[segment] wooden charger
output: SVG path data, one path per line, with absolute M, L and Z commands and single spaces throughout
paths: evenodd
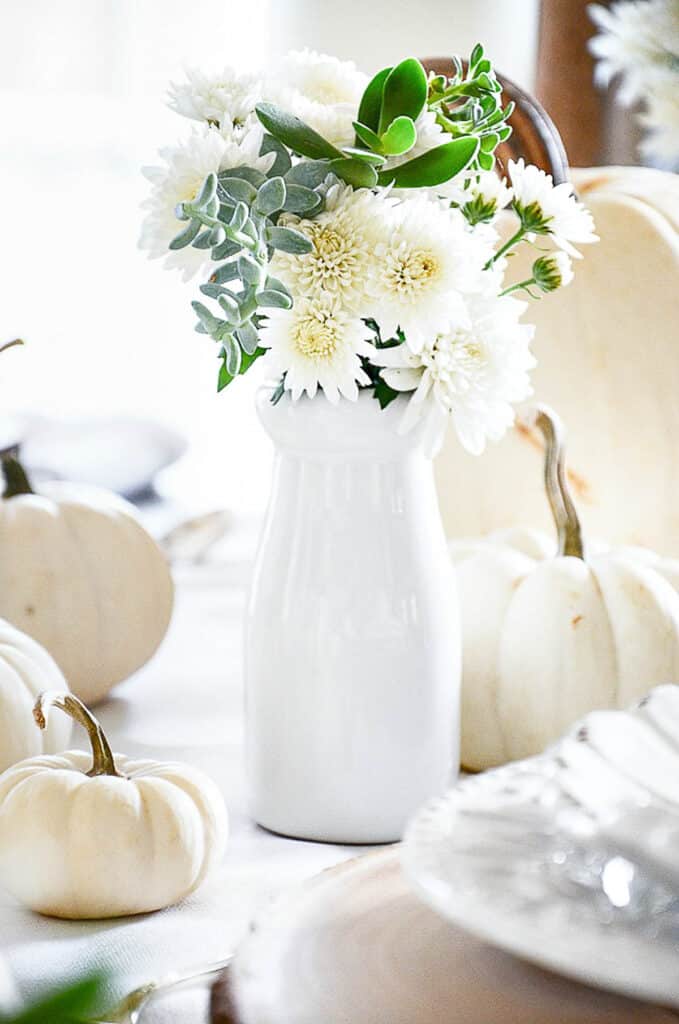
M 454 927 L 427 907 L 413 892 L 400 870 L 398 847 L 366 855 L 320 874 L 277 904 L 261 918 L 214 989 L 212 1000 L 212 1024 L 676 1024 L 679 1014 L 581 985 L 534 967 L 489 946 Z

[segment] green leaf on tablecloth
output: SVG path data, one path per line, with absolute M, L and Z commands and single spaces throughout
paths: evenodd
M 94 1014 L 101 1011 L 105 988 L 105 978 L 101 973 L 67 985 L 55 991 L 14 1015 L 0 1015 L 0 1024 L 81 1024 L 91 1019 Z

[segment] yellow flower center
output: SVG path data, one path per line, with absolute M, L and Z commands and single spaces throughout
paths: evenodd
M 400 252 L 392 257 L 386 271 L 387 279 L 391 288 L 400 293 L 410 293 L 422 291 L 439 272 L 439 264 L 435 255 L 429 251 L 421 249 L 413 249 L 404 253 Z
M 359 260 L 359 251 L 353 234 L 344 234 L 331 224 L 311 224 L 307 230 L 313 245 L 313 250 L 307 257 L 303 258 L 305 265 L 303 273 L 309 284 L 319 285 L 331 291 L 349 287 L 355 279 Z
M 312 315 L 300 318 L 296 325 L 293 338 L 294 346 L 301 355 L 308 359 L 318 362 L 331 359 L 339 347 L 340 340 L 335 322 L 329 317 L 323 319 L 316 316 Z

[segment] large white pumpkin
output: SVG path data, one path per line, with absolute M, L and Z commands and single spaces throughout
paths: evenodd
M 556 418 L 542 409 L 535 422 L 547 439 L 545 483 L 559 534 L 558 553 L 550 558 L 539 533 L 517 531 L 485 541 L 453 544 L 462 616 L 463 656 L 462 705 L 462 763 L 468 769 L 479 770 L 539 753 L 579 718 L 593 709 L 624 707 L 638 699 L 656 684 L 679 679 L 679 599 L 676 562 L 664 562 L 651 552 L 628 549 L 603 550 L 586 558 L 579 522 L 565 482 L 563 455 Z
M 37 723 L 44 728 L 51 706 L 63 710 L 87 729 L 92 749 L 90 754 L 78 751 L 23 761 L 0 776 L 0 883 L 19 901 L 36 912 L 65 919 L 109 918 L 149 912 L 169 906 L 194 892 L 221 858 L 227 835 L 227 813 L 219 789 L 206 775 L 188 765 L 132 759 L 118 754 L 114 756 L 99 723 L 76 697 L 62 693 L 47 693 L 39 698 L 34 711 Z
M 55 719 L 42 734 L 35 728 L 32 711 L 36 698 L 45 689 L 66 689 L 66 683 L 54 660 L 38 643 L 5 621 L 0 620 L 0 773 L 22 759 L 48 753 L 56 753 L 67 748 L 71 734 L 71 723 L 65 718 Z
M 571 173 L 574 183 L 593 214 L 600 243 L 588 247 L 571 284 L 542 301 L 532 303 L 524 318 L 537 325 L 533 349 L 539 362 L 532 376 L 537 400 L 553 406 L 570 426 L 570 479 L 588 536 L 602 536 L 612 543 L 645 545 L 668 555 L 679 555 L 679 204 L 679 175 L 642 168 L 595 168 Z M 481 535 L 499 528 L 531 523 L 546 529 L 550 526 L 539 482 L 541 439 L 536 432 L 520 426 L 478 459 L 465 453 L 451 434 L 436 464 L 437 482 L 446 532 L 451 536 Z M 511 281 L 524 279 L 529 252 L 512 258 Z
M 173 604 L 173 585 L 168 565 L 156 542 L 139 523 L 130 504 L 103 489 L 53 482 L 36 495 L 17 461 L 5 457 L 6 492 L 0 503 L 0 615 L 41 643 L 59 664 L 72 691 L 89 704 L 102 700 L 113 686 L 128 677 L 152 656 L 167 631 Z

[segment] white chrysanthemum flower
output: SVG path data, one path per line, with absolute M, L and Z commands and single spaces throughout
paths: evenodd
M 506 179 L 501 177 L 493 171 L 480 171 L 471 181 L 467 191 L 471 197 L 480 199 L 485 206 L 491 206 L 497 211 L 504 209 L 513 198 L 513 190 L 508 185 Z
M 460 294 L 484 290 L 487 282 L 483 267 L 494 251 L 488 236 L 469 231 L 462 213 L 420 193 L 400 202 L 392 209 L 389 222 L 384 224 L 387 237 L 375 246 L 369 285 L 372 298 L 371 314 L 380 325 L 384 337 L 394 336 L 400 326 L 412 350 L 418 351 L 425 342 L 464 318 L 466 310 Z
M 187 82 L 171 83 L 168 92 L 168 106 L 180 114 L 195 120 L 208 122 L 219 126 L 225 134 L 230 130 L 238 133 L 253 123 L 255 106 L 263 97 L 262 82 L 253 75 L 238 72 L 230 67 L 226 67 L 218 74 L 207 75 L 196 69 L 186 70 Z
M 308 50 L 290 52 L 279 64 L 265 88 L 266 98 L 298 117 L 336 146 L 352 145 L 354 140 L 352 122 L 356 120 L 359 103 L 368 81 L 367 76 L 358 70 L 353 62 L 347 62 Z
M 313 399 L 319 387 L 330 401 L 336 403 L 341 395 L 353 401 L 358 398 L 358 385 L 367 385 L 371 383 L 361 364 L 361 356 L 369 357 L 374 351 L 373 346 L 365 340 L 366 328 L 360 319 L 344 310 L 335 298 L 328 294 L 321 294 L 311 298 L 298 298 L 291 310 L 271 310 L 261 333 L 261 345 L 270 350 L 270 359 L 274 372 L 285 375 L 285 388 L 291 392 L 294 401 L 306 392 Z
M 574 197 L 571 183 L 564 183 L 554 186 L 552 177 L 534 165 L 527 165 L 521 157 L 518 161 L 510 160 L 508 167 L 514 195 L 513 205 L 523 224 L 531 232 L 550 235 L 558 246 L 577 259 L 581 256 L 571 243 L 586 244 L 597 242 L 592 215 L 587 208 Z
M 601 32 L 589 42 L 591 51 L 597 59 L 596 78 L 601 84 L 608 85 L 613 77 L 621 75 L 620 96 L 623 102 L 630 103 L 646 95 L 648 75 L 655 70 L 676 69 L 679 61 L 679 3 L 675 0 L 633 0 L 633 2 L 616 2 L 608 8 L 598 5 L 590 5 L 589 14 Z
M 398 391 L 413 392 L 399 428 L 403 434 L 424 418 L 424 443 L 431 455 L 440 449 L 448 422 L 452 418 L 462 445 L 473 454 L 481 454 L 488 440 L 499 441 L 514 420 L 513 403 L 524 400 L 531 392 L 529 373 L 536 363 L 529 347 L 534 331 L 532 325 L 521 324 L 519 319 L 527 305 L 510 297 L 476 298 L 469 300 L 469 320 L 468 325 L 440 335 L 426 344 L 419 355 L 412 353 L 406 345 L 376 351 L 371 360 L 377 365 L 383 366 L 382 375 L 388 385 Z
M 283 218 L 281 223 L 292 226 L 307 236 L 314 247 L 308 254 L 296 255 L 276 250 L 271 265 L 271 272 L 286 284 L 294 298 L 300 295 L 313 297 L 326 292 L 338 298 L 344 308 L 360 315 L 367 315 L 369 304 L 366 288 L 374 258 L 374 247 L 384 233 L 384 225 L 389 203 L 382 196 L 367 189 L 356 190 L 339 182 L 328 190 L 325 210 L 313 220 L 290 216 Z
M 169 244 L 185 225 L 176 217 L 175 210 L 179 203 L 194 199 L 208 174 L 235 167 L 248 166 L 267 172 L 275 158 L 275 153 L 259 157 L 263 134 L 262 126 L 255 126 L 238 140 L 225 138 L 217 129 L 206 126 L 193 128 L 189 137 L 178 145 L 161 149 L 159 154 L 164 161 L 163 165 L 143 168 L 143 172 L 152 184 L 151 193 L 142 205 L 146 212 L 138 245 L 149 253 L 149 258 L 164 258 L 166 267 L 180 270 L 184 280 L 188 280 L 209 262 L 209 251 L 196 249 L 190 246 L 176 251 L 168 251 Z
M 652 159 L 671 165 L 679 159 L 679 63 L 677 73 L 658 74 L 649 82 L 646 97 L 646 109 L 641 115 L 641 121 L 650 133 L 641 146 L 641 151 Z
M 571 260 L 568 254 L 562 251 L 556 251 L 540 257 L 534 261 L 532 270 L 535 283 L 543 292 L 548 293 L 568 285 L 573 279 L 574 275 Z

